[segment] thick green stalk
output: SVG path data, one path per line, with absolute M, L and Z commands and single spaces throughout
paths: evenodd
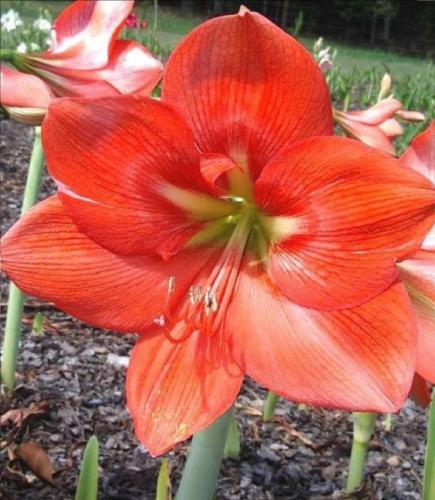
M 213 498 L 220 467 L 224 452 L 224 448 L 228 431 L 232 416 L 230 409 L 206 429 L 194 435 L 192 442 L 190 451 L 176 496 L 174 500 L 210 500 Z
M 155 500 L 171 500 L 171 487 L 170 476 L 169 459 L 163 459 L 160 468 L 157 481 L 156 495 Z
M 435 497 L 435 387 L 432 392 L 432 397 L 429 409 L 427 436 L 427 441 L 425 462 L 423 484 L 423 493 L 422 500 L 433 500 Z
M 241 448 L 240 439 L 240 434 L 237 423 L 232 415 L 228 430 L 224 450 L 224 458 L 230 458 L 239 461 L 240 459 L 240 452 Z
M 375 426 L 377 415 L 376 413 L 363 413 L 355 412 L 353 415 L 354 423 L 352 448 L 349 467 L 349 471 L 346 488 L 347 493 L 361 486 L 364 478 L 364 471 L 368 450 L 369 443 L 372 437 Z
M 275 415 L 275 411 L 276 407 L 279 397 L 278 395 L 270 391 L 269 391 L 265 400 L 263 410 L 263 421 L 266 422 L 272 421 Z
M 10 62 L 13 60 L 14 52 L 13 50 L 9 49 L 0 49 L 0 60 L 3 61 Z
M 11 391 L 15 385 L 15 373 L 21 329 L 21 324 L 24 300 L 24 295 L 12 282 L 10 285 L 3 349 L 3 354 L 1 366 L 1 377 L 6 388 Z M 40 187 L 44 162 L 41 141 L 40 127 L 35 127 L 35 134 L 33 148 L 28 171 L 21 212 L 22 215 L 35 204 L 38 198 Z

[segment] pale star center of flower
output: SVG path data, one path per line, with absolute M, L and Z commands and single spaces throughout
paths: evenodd
M 179 302 L 172 304 L 172 299 L 177 286 L 175 278 L 171 277 L 168 286 L 168 301 L 165 311 L 154 320 L 155 324 L 163 330 L 170 341 L 177 343 L 186 340 L 192 333 L 197 332 L 210 336 L 214 335 L 220 332 L 223 326 L 227 309 L 231 301 L 245 253 L 253 231 L 253 222 L 254 212 L 252 208 L 246 208 L 240 212 L 236 223 L 232 222 L 233 228 L 231 235 L 222 250 L 218 259 L 209 273 L 192 284 Z
M 194 221 L 202 222 L 202 227 L 185 245 L 185 249 L 203 247 L 216 248 L 217 252 L 212 253 L 210 259 L 215 259 L 219 251 L 219 255 L 210 272 L 202 273 L 210 263 L 209 259 L 193 283 L 180 297 L 174 276 L 169 279 L 167 302 L 164 309 L 154 320 L 154 324 L 162 330 L 171 342 L 178 343 L 187 339 L 195 332 L 209 336 L 219 334 L 223 330 L 226 314 L 234 293 L 244 259 L 248 258 L 250 264 L 254 263 L 266 267 L 269 246 L 296 233 L 299 223 L 298 218 L 283 216 L 272 216 L 262 213 L 253 201 L 253 187 L 247 167 L 238 157 L 237 162 L 238 168 L 229 169 L 227 177 L 227 190 L 219 197 L 184 188 L 168 183 L 161 183 L 158 188 L 160 195 L 180 210 L 187 212 Z

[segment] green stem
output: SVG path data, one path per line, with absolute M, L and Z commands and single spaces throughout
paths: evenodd
M 239 461 L 240 459 L 240 451 L 241 447 L 240 440 L 240 434 L 237 423 L 232 415 L 228 430 L 224 450 L 224 458 L 230 458 Z
M 24 295 L 12 282 L 10 286 L 3 347 L 3 354 L 1 366 L 1 376 L 6 388 L 10 391 L 14 390 L 15 382 L 15 374 L 21 329 L 21 324 L 24 300 Z M 43 152 L 41 142 L 40 127 L 35 127 L 35 134 L 33 148 L 28 171 L 21 212 L 22 215 L 35 204 L 38 198 L 42 175 L 43 167 Z
M 170 500 L 171 496 L 171 489 L 170 474 L 169 459 L 163 459 L 160 468 L 157 481 L 156 495 L 155 500 Z
M 346 492 L 351 492 L 355 489 L 361 486 L 364 478 L 364 470 L 368 451 L 368 447 L 374 431 L 377 415 L 376 413 L 362 413 L 357 412 L 353 413 L 354 423 L 352 448 L 349 467 L 349 471 L 346 488 Z
M 392 424 L 393 416 L 391 413 L 389 413 L 385 416 L 384 423 L 384 427 L 386 432 L 391 432 L 392 428 Z
M 424 468 L 423 491 L 422 500 L 433 500 L 435 497 L 435 387 L 432 392 L 432 397 L 429 409 L 426 455 Z
M 278 395 L 270 391 L 269 391 L 265 400 L 263 410 L 263 421 L 266 422 L 273 420 L 273 419 L 275 415 L 275 411 L 276 407 L 279 397 Z
M 12 62 L 14 54 L 14 51 L 10 49 L 0 49 L 0 59 L 1 61 Z
M 224 448 L 228 431 L 232 416 L 231 410 L 229 410 L 206 429 L 194 435 L 192 442 L 190 451 L 175 499 L 178 500 L 210 500 L 213 498 L 219 471 L 224 452 Z

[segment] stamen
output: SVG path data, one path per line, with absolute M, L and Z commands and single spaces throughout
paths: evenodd
M 175 288 L 175 278 L 174 276 L 170 276 L 168 284 L 168 294 L 172 294 Z
M 222 199 L 218 199 L 203 193 L 187 190 L 171 184 L 167 183 L 161 185 L 159 190 L 161 195 L 176 206 L 189 213 L 198 220 L 213 220 L 230 215 L 235 212 L 236 208 L 233 204 Z
M 195 309 L 189 316 L 189 322 L 193 321 L 194 327 L 207 335 L 212 335 L 216 333 L 222 324 L 236 284 L 240 267 L 249 237 L 251 229 L 251 214 L 247 211 L 237 225 L 220 258 L 209 277 L 204 287 L 205 292 L 201 303 L 196 304 Z
M 174 312 L 171 306 L 171 298 L 176 284 L 173 276 L 169 280 L 167 305 L 163 314 L 153 321 L 162 328 L 163 332 L 170 342 L 175 343 L 183 342 L 195 332 L 199 332 L 208 336 L 212 336 L 219 332 L 223 326 L 227 309 L 231 301 L 237 281 L 240 268 L 253 225 L 253 219 L 252 210 L 246 209 L 242 214 L 221 254 L 219 259 L 208 276 L 201 283 L 191 285 L 186 293 L 186 300 L 180 304 Z
M 189 292 L 189 302 L 193 305 L 194 305 L 198 304 L 201 300 L 203 295 L 202 292 L 202 287 L 199 285 L 194 285 L 190 287 Z

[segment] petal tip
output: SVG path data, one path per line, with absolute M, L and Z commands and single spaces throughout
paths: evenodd
M 240 8 L 239 9 L 238 15 L 241 17 L 243 17 L 247 14 L 251 12 L 245 5 L 241 4 Z

